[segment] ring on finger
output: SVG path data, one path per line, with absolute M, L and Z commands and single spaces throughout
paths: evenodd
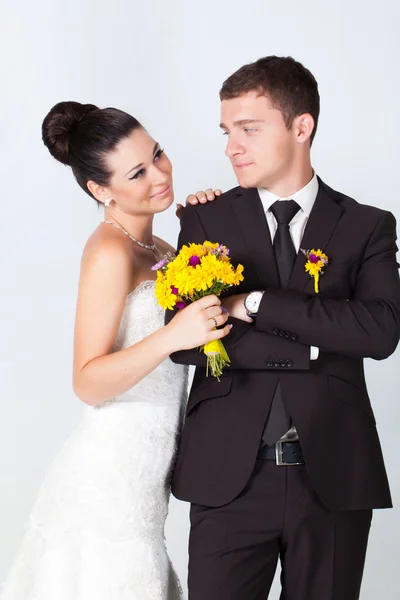
M 218 323 L 215 317 L 212 317 L 212 319 L 215 325 L 215 328 L 218 327 Z

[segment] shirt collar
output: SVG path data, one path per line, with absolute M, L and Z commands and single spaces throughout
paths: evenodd
M 318 193 L 319 185 L 315 171 L 313 177 L 308 184 L 288 198 L 282 198 L 272 193 L 264 188 L 257 188 L 261 200 L 264 208 L 264 212 L 268 211 L 274 202 L 281 199 L 282 201 L 292 199 L 296 201 L 305 214 L 309 217 Z

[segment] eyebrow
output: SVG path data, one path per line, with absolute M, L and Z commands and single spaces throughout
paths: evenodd
M 140 163 L 128 171 L 125 175 L 126 176 L 130 174 L 134 170 L 142 168 L 145 165 L 142 163 Z M 153 149 L 153 159 L 157 152 L 160 146 L 159 147 L 159 143 L 156 143 Z
M 256 123 L 260 123 L 264 122 L 264 120 L 258 119 L 245 119 L 243 120 L 235 121 L 234 124 L 234 126 L 242 126 L 247 124 Z M 220 123 L 220 128 L 228 130 L 228 128 L 224 123 Z

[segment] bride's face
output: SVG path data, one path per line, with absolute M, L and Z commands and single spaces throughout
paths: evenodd
M 115 150 L 107 155 L 106 162 L 112 176 L 106 190 L 109 197 L 113 199 L 119 209 L 125 213 L 132 215 L 150 215 L 165 211 L 174 201 L 172 170 L 172 164 L 160 146 L 143 128 L 132 131 L 130 136 L 122 140 L 117 146 Z

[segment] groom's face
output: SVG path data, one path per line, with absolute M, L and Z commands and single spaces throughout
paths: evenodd
M 245 188 L 258 187 L 273 188 L 286 176 L 294 161 L 296 146 L 295 136 L 293 130 L 287 130 L 281 111 L 273 107 L 268 97 L 252 91 L 235 98 L 221 101 L 221 127 L 228 138 L 225 154 L 229 157 L 240 186 Z

